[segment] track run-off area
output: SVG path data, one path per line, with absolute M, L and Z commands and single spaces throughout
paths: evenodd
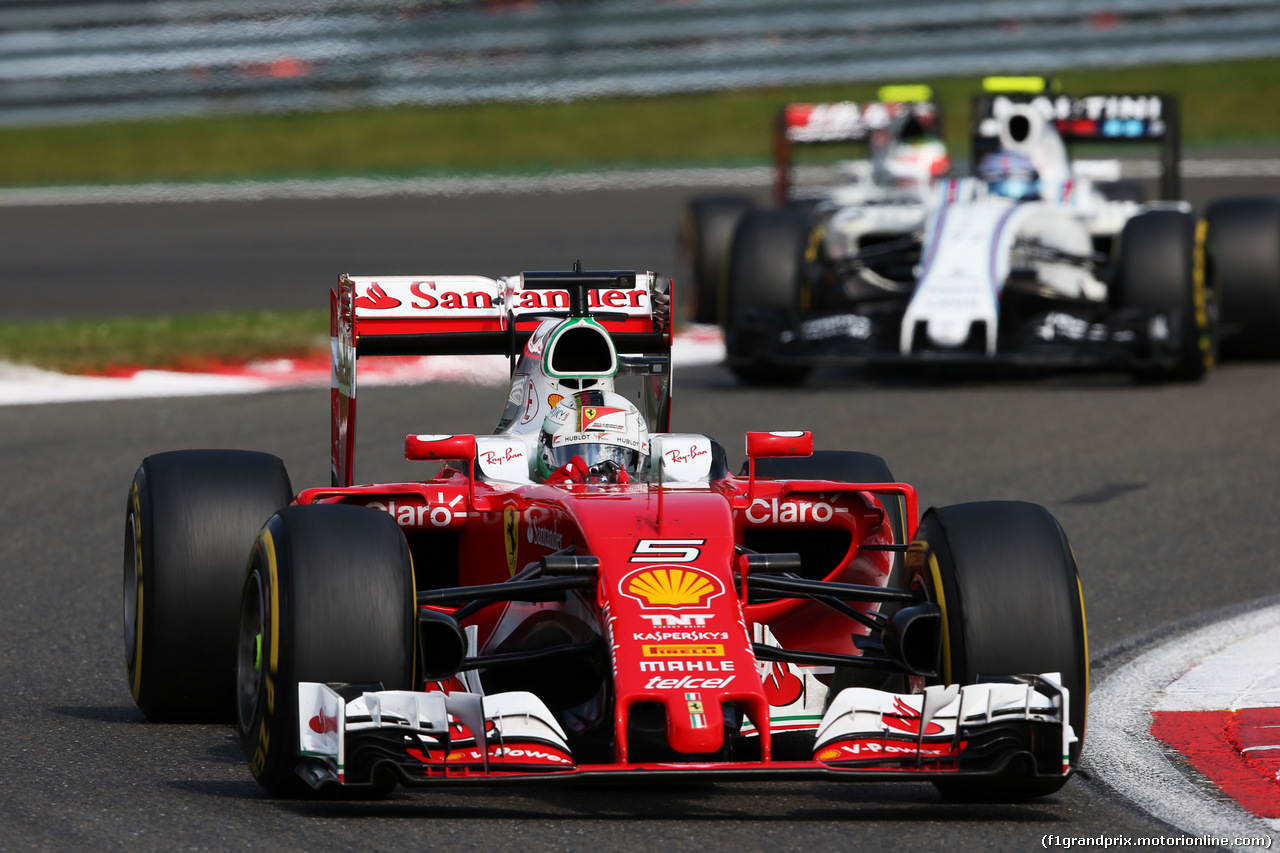
M 0 675 L 7 686 L 0 739 L 7 766 L 0 783 L 0 848 L 135 850 L 410 848 L 572 850 L 1036 849 L 1079 838 L 1131 847 L 1137 839 L 1243 839 L 1280 837 L 1275 820 L 1251 815 L 1151 730 L 1153 715 L 1196 712 L 1206 676 L 1229 672 L 1215 651 L 1254 668 L 1218 684 L 1238 709 L 1277 699 L 1275 651 L 1280 597 L 1279 364 L 1227 363 L 1200 384 L 1136 385 L 1123 376 L 1074 376 L 966 382 L 827 371 L 797 389 L 745 389 L 721 366 L 692 359 L 675 369 L 674 426 L 718 437 L 739 465 L 744 430 L 809 428 L 819 446 L 882 454 L 897 477 L 916 486 L 923 507 L 987 498 L 1041 502 L 1064 524 L 1079 562 L 1088 617 L 1094 688 L 1083 772 L 1055 797 L 1017 805 L 949 804 L 927 784 L 744 783 L 650 788 L 511 788 L 396 792 L 384 802 L 303 802 L 268 800 L 249 776 L 231 727 L 149 725 L 133 705 L 124 678 L 120 587 L 124 499 L 134 468 L 149 453 L 187 447 L 244 447 L 283 457 L 296 489 L 328 482 L 328 394 L 322 387 L 178 396 L 0 406 L 0 442 L 9 475 L 2 502 L 9 532 L 0 548 Z M 9 319 L 139 315 L 233 308 L 322 308 L 337 274 L 505 273 L 568 266 L 674 270 L 678 204 L 702 186 L 552 187 L 542 191 L 360 197 L 0 205 L 0 255 L 9 279 Z M 453 381 L 371 387 L 362 393 L 356 476 L 365 481 L 427 476 L 399 456 L 406 432 L 490 432 L 503 406 L 500 386 Z M 1198 207 L 1217 195 L 1280 191 L 1280 179 L 1255 176 L 1186 179 L 1188 196 Z M 748 180 L 742 188 L 763 197 L 766 188 Z

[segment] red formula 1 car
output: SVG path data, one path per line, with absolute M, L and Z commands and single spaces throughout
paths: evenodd
M 670 344 L 666 284 L 651 273 L 571 271 L 508 277 L 343 278 L 332 293 L 332 485 L 295 493 L 279 458 L 245 451 L 179 451 L 148 456 L 135 475 L 127 506 L 124 569 L 125 656 L 133 698 L 150 720 L 235 720 L 251 773 L 271 794 L 292 797 L 345 787 L 377 795 L 403 785 L 545 783 L 594 777 L 645 780 L 688 775 L 711 779 L 931 780 L 948 795 L 1015 799 L 1053 793 L 1069 778 L 1083 745 L 1088 662 L 1081 592 L 1067 537 L 1048 511 L 1028 503 L 988 502 L 929 509 L 918 522 L 916 493 L 870 453 L 814 450 L 810 431 L 747 433 L 743 472 L 730 474 L 723 446 L 706 435 L 670 432 Z M 506 352 L 514 364 L 507 408 L 493 435 L 407 435 L 405 455 L 424 464 L 419 482 L 355 485 L 356 355 Z

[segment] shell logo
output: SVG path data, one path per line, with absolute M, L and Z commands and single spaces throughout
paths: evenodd
M 840 757 L 841 753 L 839 749 L 828 749 L 822 751 L 815 756 L 815 760 L 822 761 L 832 760 Z
M 716 578 L 698 569 L 673 567 L 669 568 L 654 567 L 638 570 L 624 579 L 621 589 L 627 595 L 639 601 L 644 607 L 686 607 L 699 608 L 707 606 L 710 600 L 722 592 L 722 585 Z

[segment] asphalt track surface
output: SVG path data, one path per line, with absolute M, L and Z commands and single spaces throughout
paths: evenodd
M 1177 834 L 1092 779 L 1077 777 L 1057 796 L 1029 804 L 986 806 L 947 804 L 926 784 L 737 783 L 720 785 L 400 791 L 378 804 L 270 801 L 251 780 L 230 727 L 147 724 L 133 705 L 124 680 L 120 581 L 124 498 L 133 472 L 145 454 L 185 447 L 243 447 L 275 452 L 286 461 L 296 488 L 327 483 L 327 393 L 308 390 L 255 395 L 0 408 L 0 439 L 8 484 L 0 498 L 8 531 L 0 543 L 0 676 L 7 690 L 0 712 L 0 850 L 370 849 L 703 851 L 868 849 L 1019 850 L 1040 848 L 1043 835 L 1145 837 Z M 923 506 L 984 499 L 1024 499 L 1044 504 L 1060 519 L 1072 540 L 1083 580 L 1096 681 L 1127 659 L 1147 640 L 1213 609 L 1239 607 L 1280 592 L 1276 423 L 1280 423 L 1280 364 L 1229 364 L 1198 385 L 1136 386 L 1123 377 L 1091 376 L 959 383 L 828 371 L 798 390 L 744 390 L 719 366 L 676 372 L 675 427 L 719 436 L 738 463 L 744 429 L 813 428 L 818 446 L 881 453 L 899 478 L 917 486 Z M 17 317 L 94 316 L 260 305 L 279 308 L 319 307 L 336 272 L 508 272 L 581 260 L 588 266 L 672 268 L 675 211 L 683 192 L 663 190 L 570 195 L 302 203 L 136 205 L 0 210 L 8 315 Z M 407 432 L 487 431 L 503 402 L 491 387 L 439 386 L 371 389 L 361 395 L 358 479 L 413 477 L 418 470 L 397 456 Z M 1189 185 L 1194 199 L 1229 189 Z M 1280 192 L 1253 179 L 1248 190 Z

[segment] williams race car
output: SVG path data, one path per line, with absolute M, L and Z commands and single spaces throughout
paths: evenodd
M 1175 99 L 1160 95 L 1080 97 L 1001 92 L 981 95 L 974 103 L 973 146 L 976 177 L 943 179 L 913 194 L 848 200 L 833 190 L 818 196 L 790 193 L 774 209 L 746 211 L 737 219 L 723 251 L 720 302 L 729 366 L 747 383 L 801 382 L 814 366 L 827 363 L 919 364 L 1054 369 L 1120 369 L 1146 379 L 1198 380 L 1218 357 L 1220 336 L 1226 349 L 1254 355 L 1280 355 L 1280 201 L 1269 199 L 1218 200 L 1199 220 L 1178 194 L 1178 113 Z M 1066 145 L 1081 142 L 1160 144 L 1160 201 L 1143 202 L 1141 185 L 1119 180 L 1119 162 L 1070 160 Z M 811 116 L 790 106 L 782 115 L 778 150 L 812 139 Z M 788 160 L 779 156 L 779 175 L 785 174 Z
M 671 432 L 669 285 L 651 273 L 575 271 L 480 276 L 343 277 L 332 291 L 332 482 L 296 493 L 279 458 L 249 451 L 196 450 L 159 453 L 142 461 L 127 499 L 124 551 L 124 621 L 128 680 L 135 702 L 149 720 L 235 722 L 251 775 L 273 796 L 302 797 L 338 790 L 378 797 L 395 787 L 668 778 L 742 779 L 929 780 L 951 796 L 1015 800 L 1053 793 L 1070 777 L 1083 745 L 1088 680 L 1085 622 L 1076 564 L 1062 528 L 1041 506 L 1011 501 L 931 508 L 918 520 L 916 493 L 870 453 L 814 450 L 810 431 L 748 432 L 742 473 L 730 474 L 725 449 L 708 435 Z M 405 440 L 406 459 L 423 463 L 423 480 L 358 485 L 354 476 L 357 355 L 506 353 L 512 360 L 510 392 L 496 432 L 483 435 L 410 434 Z
M 774 205 L 802 210 L 854 207 L 871 211 L 891 222 L 903 218 L 899 209 L 906 209 L 909 221 L 916 220 L 936 181 L 950 172 L 951 160 L 941 137 L 939 109 L 932 103 L 930 87 L 919 85 L 882 86 L 878 101 L 863 103 L 789 104 L 776 116 L 773 139 L 774 177 L 772 192 Z M 741 220 L 757 206 L 748 196 L 719 194 L 691 197 L 680 211 L 678 250 L 686 319 L 707 325 L 723 321 L 723 290 L 735 231 Z M 831 166 L 807 166 L 808 180 L 800 184 L 795 179 L 794 151 L 799 147 L 854 146 L 866 154 L 865 159 L 842 160 Z

